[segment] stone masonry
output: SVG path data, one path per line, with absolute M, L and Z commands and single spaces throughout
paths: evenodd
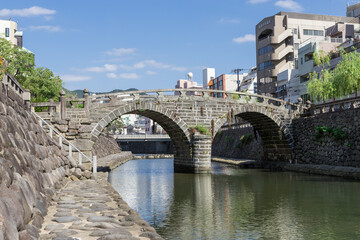
M 170 89 L 172 90 L 140 91 L 88 96 L 86 89 L 83 99 L 75 99 L 65 100 L 62 95 L 61 109 L 66 109 L 58 115 L 52 114 L 60 111 L 55 110 L 47 113 L 43 113 L 42 117 L 48 119 L 56 127 L 65 134 L 70 141 L 91 158 L 91 150 L 98 137 L 107 125 L 124 114 L 137 114 L 148 117 L 160 124 L 170 136 L 174 147 L 174 157 L 175 171 L 188 172 L 209 172 L 210 157 L 207 164 L 198 164 L 196 159 L 197 153 L 193 148 L 195 140 L 191 130 L 201 127 L 206 128 L 212 139 L 225 121 L 231 125 L 236 117 L 240 117 L 251 124 L 261 136 L 264 148 L 264 159 L 272 161 L 288 161 L 291 157 L 291 149 L 293 145 L 293 140 L 291 132 L 291 120 L 301 112 L 297 105 L 287 103 L 281 100 L 261 96 L 235 92 L 234 93 L 222 92 L 226 98 L 213 98 L 208 96 L 212 91 L 202 89 L 202 96 L 189 95 L 189 90 Z M 74 101 L 83 101 L 83 108 L 76 108 L 68 106 L 75 106 Z M 164 92 L 180 92 L 180 95 L 164 95 Z M 54 117 L 61 115 L 61 119 Z M 211 155 L 211 148 L 208 154 Z

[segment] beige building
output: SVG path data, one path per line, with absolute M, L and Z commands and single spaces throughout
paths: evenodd
M 17 31 L 17 23 L 13 21 L 9 20 L 0 20 L 0 37 L 2 37 L 10 41 L 11 43 L 20 47 L 22 47 L 22 42 L 23 32 L 21 31 Z
M 278 74 L 287 71 L 286 75 L 293 78 L 299 74 L 289 73 L 288 69 L 298 69 L 299 63 L 298 49 L 300 44 L 311 39 L 314 41 L 323 40 L 327 35 L 330 39 L 329 42 L 340 42 L 349 37 L 354 38 L 355 32 L 359 32 L 359 18 L 299 13 L 285 12 L 280 12 L 272 16 L 265 18 L 256 25 L 257 72 L 258 86 L 258 93 L 274 97 L 284 98 L 284 96 L 279 96 L 279 92 L 283 93 L 288 91 L 279 91 L 278 87 Z

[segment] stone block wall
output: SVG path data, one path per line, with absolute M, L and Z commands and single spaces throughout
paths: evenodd
M 99 157 L 97 158 L 102 158 L 109 155 L 116 154 L 121 152 L 121 149 L 116 140 L 110 135 L 108 136 L 104 135 L 100 135 L 95 143 L 93 147 L 92 152 L 93 155 Z
M 255 136 L 253 127 L 249 126 L 250 127 L 239 128 L 233 129 L 221 130 L 216 134 L 212 144 L 212 157 L 222 157 L 229 158 L 242 159 L 261 160 L 263 155 L 263 148 L 259 134 L 256 134 L 256 138 Z M 249 135 L 250 133 L 252 136 L 252 141 L 246 144 L 242 143 L 241 138 L 243 136 Z
M 360 109 L 356 109 L 352 110 L 349 110 L 331 113 L 327 113 L 304 118 L 294 119 L 293 124 L 294 147 L 293 152 L 293 160 L 295 163 L 310 164 L 324 164 L 337 166 L 360 167 Z M 342 139 L 330 133 L 325 132 L 323 137 L 316 139 L 317 133 L 315 129 L 317 127 L 324 127 L 341 130 L 346 136 Z
M 5 239 L 13 240 L 22 239 L 39 239 L 38 228 L 40 228 L 49 202 L 57 189 L 59 189 L 64 182 L 65 176 L 68 176 L 75 171 L 75 163 L 67 158 L 67 153 L 60 150 L 57 141 L 50 138 L 40 126 L 32 114 L 22 106 L 4 94 L 0 92 L 0 240 Z

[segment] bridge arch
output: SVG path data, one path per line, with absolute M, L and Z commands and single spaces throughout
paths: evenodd
M 190 142 L 191 139 L 189 130 L 186 124 L 177 114 L 163 106 L 156 104 L 156 102 L 144 102 L 137 104 L 132 102 L 124 106 L 119 107 L 104 116 L 94 127 L 91 133 L 91 140 L 95 143 L 98 137 L 105 128 L 106 126 L 119 117 L 126 114 L 136 114 L 147 117 L 158 123 L 168 134 L 172 141 L 174 148 L 174 165 L 175 171 L 185 171 L 186 166 L 192 167 L 192 160 Z
M 240 117 L 252 125 L 256 131 L 258 131 L 263 143 L 264 153 L 264 160 L 273 161 L 287 161 L 291 160 L 291 156 L 293 144 L 293 138 L 291 132 L 289 128 L 289 122 L 287 122 L 283 119 L 279 117 L 279 115 L 274 113 L 265 106 L 260 106 L 256 107 L 252 106 L 241 106 L 238 108 L 234 109 L 233 113 L 235 117 L 236 116 Z M 227 118 L 221 118 L 216 121 L 215 126 L 214 133 L 217 133 L 227 120 Z

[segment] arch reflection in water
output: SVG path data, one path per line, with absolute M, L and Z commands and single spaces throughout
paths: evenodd
M 293 173 L 237 169 L 222 164 L 213 164 L 213 174 L 202 175 L 190 174 L 173 174 L 173 164 L 172 160 L 138 160 L 128 162 L 111 173 L 111 181 L 113 185 L 132 208 L 136 209 L 146 221 L 150 222 L 165 239 L 322 239 L 360 239 L 360 209 L 357 204 L 360 200 L 360 185 L 356 182 L 347 181 L 342 179 Z

